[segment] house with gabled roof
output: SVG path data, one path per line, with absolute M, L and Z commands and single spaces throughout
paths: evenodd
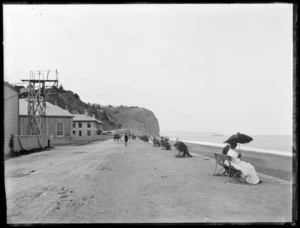
M 51 136 L 51 140 L 53 144 L 64 144 L 73 142 L 72 133 L 72 120 L 74 115 L 56 105 L 46 102 L 45 110 L 46 110 L 45 130 L 45 134 Z M 19 99 L 19 135 L 29 135 L 28 114 L 28 99 Z
M 92 117 L 89 116 L 87 111 L 85 111 L 85 114 L 72 114 L 74 115 L 73 122 L 73 129 L 72 134 L 74 141 L 89 140 L 95 140 L 99 139 L 102 131 L 103 130 L 102 125 L 103 123 L 95 118 L 95 115 Z

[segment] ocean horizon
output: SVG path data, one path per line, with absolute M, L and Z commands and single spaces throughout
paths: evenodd
M 280 155 L 287 156 L 292 156 L 292 146 L 293 142 L 292 139 L 292 135 L 250 135 L 254 140 L 247 144 L 239 144 L 241 150 L 249 150 L 254 152 L 263 153 L 267 153 Z M 226 135 L 215 133 L 197 132 L 165 131 L 161 131 L 160 134 L 162 136 L 168 137 L 172 140 L 176 140 L 178 137 L 178 140 L 188 143 L 200 144 L 204 145 L 220 147 L 224 147 L 227 143 L 223 143 L 232 135 Z

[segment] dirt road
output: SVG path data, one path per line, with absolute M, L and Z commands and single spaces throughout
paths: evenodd
M 260 176 L 263 181 L 260 185 L 251 185 L 236 183 L 224 183 L 225 177 L 212 176 L 215 168 L 214 160 L 198 156 L 183 159 L 175 157 L 176 151 L 167 151 L 138 140 L 129 140 L 129 146 L 125 147 L 123 141 L 107 140 L 86 145 L 57 147 L 56 149 L 24 156 L 5 161 L 5 183 L 7 202 L 7 217 L 8 223 L 165 223 L 179 223 L 252 222 L 292 222 L 292 188 L 290 183 L 279 179 L 266 176 Z

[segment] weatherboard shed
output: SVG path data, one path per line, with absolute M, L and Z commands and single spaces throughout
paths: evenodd
M 74 115 L 69 113 L 68 111 L 61 108 L 46 101 L 46 122 L 45 126 L 47 135 L 50 134 L 53 138 L 53 144 L 62 144 L 69 143 L 73 141 L 72 134 L 72 120 Z M 28 114 L 27 116 L 28 108 L 28 99 L 19 99 L 19 129 L 20 135 L 29 135 L 28 118 Z

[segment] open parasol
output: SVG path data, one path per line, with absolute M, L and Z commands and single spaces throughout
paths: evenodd
M 238 131 L 238 133 L 233 135 L 224 142 L 225 143 L 230 143 L 228 144 L 234 143 L 238 143 L 242 144 L 251 142 L 253 139 L 253 138 L 245 134 L 239 133 Z

